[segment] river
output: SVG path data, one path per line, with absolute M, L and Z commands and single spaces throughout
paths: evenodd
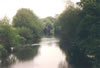
M 32 45 L 36 45 L 30 48 L 28 46 L 27 50 L 24 51 L 24 49 L 18 50 L 19 52 L 14 55 L 13 54 L 9 57 L 11 61 L 9 62 L 8 60 L 9 65 L 3 65 L 2 67 L 2 64 L 0 68 L 67 68 L 67 63 L 65 59 L 66 59 L 66 57 L 62 50 L 59 48 L 59 40 L 55 38 L 42 38 L 40 42 L 38 44 L 34 44 Z M 14 60 L 12 61 L 11 59 L 13 58 Z

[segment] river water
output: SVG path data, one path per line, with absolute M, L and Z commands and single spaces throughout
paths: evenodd
M 59 40 L 55 38 L 42 38 L 40 42 L 37 44 L 33 44 L 34 46 L 30 48 L 26 48 L 28 49 L 24 51 L 24 50 L 23 48 L 23 52 L 21 48 L 21 52 L 19 49 L 18 51 L 20 52 L 18 53 L 14 55 L 10 55 L 10 61 L 12 57 L 16 60 L 11 61 L 13 62 L 7 62 L 10 63 L 8 66 L 5 65 L 1 67 L 0 68 L 7 68 L 5 67 L 12 68 L 67 68 L 67 63 L 65 59 L 66 59 L 66 57 L 62 50 L 59 48 Z M 27 50 L 30 49 L 32 50 Z

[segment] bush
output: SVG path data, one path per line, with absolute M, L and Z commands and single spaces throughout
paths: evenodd
M 5 49 L 3 45 L 0 44 L 0 59 L 1 59 L 6 56 L 8 55 L 8 53 L 6 49 Z

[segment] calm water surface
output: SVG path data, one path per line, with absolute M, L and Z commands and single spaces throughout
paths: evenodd
M 29 52 L 35 53 L 35 51 L 32 52 L 33 51 L 27 52 L 25 53 L 24 51 L 20 56 L 24 57 L 22 59 L 19 57 L 21 59 L 16 58 L 16 62 L 10 65 L 9 68 L 67 68 L 67 64 L 65 60 L 66 57 L 62 51 L 59 47 L 59 42 L 58 44 L 59 40 L 55 38 L 42 38 L 39 44 L 40 45 L 39 48 L 36 49 L 38 49 L 36 54 L 34 55 L 36 56 L 33 56 L 30 58 L 26 60 L 26 57 L 24 56 L 29 56 L 31 53 Z M 35 47 L 39 45 L 35 44 L 33 45 L 37 45 Z M 25 58 L 25 62 L 24 60 Z

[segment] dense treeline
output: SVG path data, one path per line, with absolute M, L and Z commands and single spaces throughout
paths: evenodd
M 16 14 L 13 18 L 12 24 L 11 25 L 9 21 L 6 16 L 1 20 L 0 21 L 0 60 L 3 59 L 8 56 L 11 51 L 11 48 L 16 49 L 17 47 L 19 53 L 24 51 L 24 49 L 20 50 L 22 49 L 20 47 L 25 44 L 31 44 L 37 42 L 41 36 L 41 35 L 48 36 L 53 36 L 54 34 L 59 36 L 60 33 L 60 36 L 61 42 L 60 46 L 65 52 L 67 56 L 67 60 L 69 63 L 69 68 L 96 68 L 100 67 L 100 1 L 98 0 L 81 0 L 81 1 L 77 3 L 78 7 L 74 7 L 73 5 L 68 6 L 64 12 L 58 17 L 57 22 L 56 19 L 57 18 L 49 17 L 43 19 L 39 19 L 30 9 L 21 8 L 23 9 L 18 10 Z M 22 54 L 20 54 L 19 58 L 20 60 L 20 56 L 26 55 L 24 53 Z M 31 52 L 27 52 L 30 53 L 31 56 Z M 30 47 L 29 49 L 31 49 Z M 17 53 L 16 55 L 18 55 Z M 42 33 L 44 34 L 41 34 Z
M 41 21 L 43 25 L 43 29 L 42 33 L 43 31 L 43 36 L 50 37 L 50 36 L 54 36 L 54 25 L 56 21 L 56 19 L 52 17 L 45 17 L 47 18 L 42 18 Z
M 96 68 L 100 67 L 100 1 L 98 0 L 81 0 L 81 2 L 76 3 L 80 6 L 78 8 L 71 6 L 67 7 L 65 11 L 59 16 L 58 21 L 61 27 L 61 45 L 60 47 L 64 50 L 68 57 L 67 56 L 68 63 L 69 61 L 69 66 L 72 66 L 72 68 Z
M 4 18 L 0 20 L 0 59 L 4 58 L 4 55 L 6 58 L 8 54 L 11 53 L 11 48 L 15 49 L 18 48 L 19 48 L 25 44 L 31 44 L 37 42 L 41 36 L 41 31 L 42 27 L 40 21 L 40 19 L 29 9 L 21 8 L 23 9 L 18 10 L 16 14 L 13 18 L 12 24 L 11 25 L 9 21 L 6 16 L 5 18 L 4 16 Z

